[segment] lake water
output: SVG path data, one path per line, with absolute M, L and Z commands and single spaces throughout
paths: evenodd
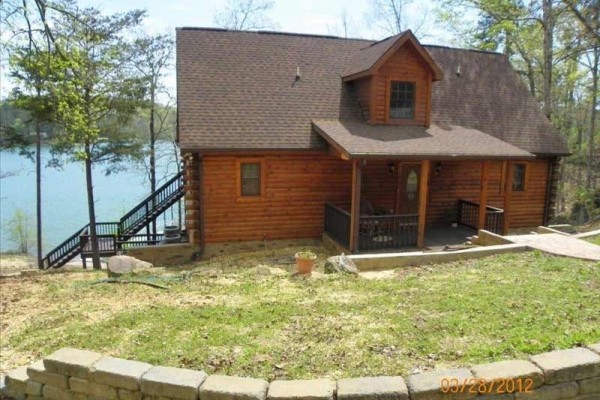
M 62 169 L 47 167 L 42 168 L 42 188 L 43 248 L 44 254 L 52 249 L 88 222 L 87 199 L 84 166 L 80 163 L 65 163 Z M 0 150 L 0 169 L 1 173 L 14 172 L 15 175 L 0 179 L 0 251 L 14 250 L 17 246 L 11 240 L 8 234 L 9 223 L 18 207 L 27 213 L 33 246 L 30 252 L 35 253 L 35 164 L 28 159 L 15 153 Z M 120 217 L 146 197 L 150 191 L 150 186 L 142 165 L 132 164 L 125 171 L 107 176 L 103 172 L 101 167 L 94 168 L 94 186 L 97 221 L 102 222 L 118 221 Z M 157 176 L 160 180 L 158 186 L 174 175 L 177 167 L 171 143 L 162 143 L 159 147 L 157 164 Z M 177 220 L 177 215 L 168 211 L 158 219 L 159 227 L 172 220 Z M 44 167 L 50 158 L 49 148 L 42 148 L 42 158 Z

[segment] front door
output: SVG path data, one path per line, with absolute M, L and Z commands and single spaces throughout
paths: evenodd
M 418 214 L 419 204 L 419 196 L 420 164 L 406 163 L 402 163 L 400 169 L 398 187 L 398 206 L 399 214 Z

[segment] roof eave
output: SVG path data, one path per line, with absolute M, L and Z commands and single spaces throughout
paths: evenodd
M 503 160 L 509 160 L 513 161 L 518 160 L 530 160 L 535 158 L 534 154 L 526 155 L 483 155 L 475 154 L 471 155 L 449 154 L 409 154 L 379 153 L 364 153 L 354 152 L 349 154 L 349 159 L 392 159 L 415 160 L 438 160 L 442 161 L 455 160 L 479 160 L 483 161 L 488 160 L 494 160 L 498 161 Z

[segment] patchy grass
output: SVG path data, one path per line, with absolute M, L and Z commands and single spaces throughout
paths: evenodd
M 291 276 L 284 271 L 283 259 L 280 255 L 227 258 L 197 265 L 192 274 L 183 271 L 162 275 L 171 289 L 164 290 L 131 284 L 93 284 L 103 276 L 100 272 L 54 274 L 3 281 L 0 361 L 4 370 L 40 357 L 64 346 L 90 349 L 112 355 L 166 365 L 200 369 L 213 373 L 261 377 L 267 379 L 407 374 L 415 370 L 460 366 L 508 358 L 600 341 L 600 266 L 594 263 L 546 256 L 538 253 L 525 253 L 422 268 L 402 268 L 391 274 L 381 274 L 381 279 L 367 279 L 363 277 L 316 274 L 310 279 Z M 169 282 L 173 274 L 187 274 L 189 280 Z
M 585 239 L 588 241 L 592 243 L 600 246 L 600 235 L 596 236 L 595 236 Z
M 34 258 L 30 255 L 26 254 L 11 252 L 0 252 L 0 274 L 8 274 L 18 272 L 25 269 L 37 268 L 36 262 Z

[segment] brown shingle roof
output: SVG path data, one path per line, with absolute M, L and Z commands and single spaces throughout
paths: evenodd
M 343 76 L 349 76 L 367 70 L 381 58 L 405 32 L 399 34 L 374 43 L 367 43 L 354 54 L 350 63 L 343 72 Z
M 377 65 L 384 61 L 389 56 L 395 53 L 397 49 L 409 40 L 415 48 L 423 57 L 432 70 L 434 75 L 434 80 L 439 80 L 443 78 L 443 74 L 427 52 L 418 41 L 410 30 L 398 34 L 387 38 L 381 41 L 370 44 L 357 51 L 350 64 L 343 72 L 343 78 L 346 80 L 368 72 L 377 68 Z
M 370 45 L 371 41 L 305 35 L 182 28 L 177 30 L 177 70 L 179 142 L 182 149 L 199 151 L 228 150 L 310 149 L 325 147 L 325 141 L 311 128 L 311 120 L 363 120 L 351 83 L 342 83 L 342 76 L 360 49 Z M 541 112 L 538 103 L 531 97 L 505 57 L 498 54 L 424 46 L 444 73 L 444 79 L 433 84 L 432 101 L 432 123 L 442 126 L 448 125 L 479 130 L 535 154 L 564 154 L 567 150 L 562 140 Z M 297 66 L 300 66 L 301 80 L 295 80 Z M 461 69 L 460 77 L 455 74 L 458 64 Z
M 313 120 L 313 126 L 326 140 L 336 148 L 340 149 L 351 158 L 387 157 L 410 158 L 426 158 L 434 156 L 441 159 L 450 158 L 505 159 L 524 159 L 534 157 L 530 153 L 478 130 L 455 126 L 444 126 L 432 125 L 428 128 L 416 126 L 372 125 L 364 122 L 331 120 Z

